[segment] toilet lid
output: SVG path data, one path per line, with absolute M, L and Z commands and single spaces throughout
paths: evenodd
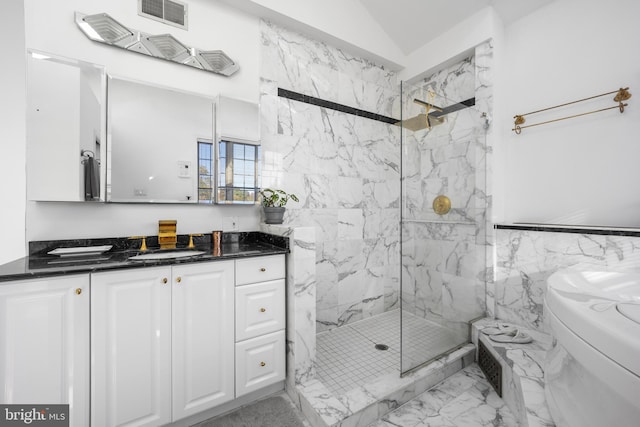
M 617 309 L 622 315 L 635 322 L 640 324 L 640 304 L 628 303 L 617 303 Z

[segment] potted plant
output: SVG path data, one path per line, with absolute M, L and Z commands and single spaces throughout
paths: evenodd
M 268 224 L 282 224 L 286 205 L 290 199 L 296 202 L 299 201 L 298 197 L 294 194 L 286 192 L 280 189 L 274 189 L 266 188 L 260 191 L 261 201 L 265 215 L 265 222 Z

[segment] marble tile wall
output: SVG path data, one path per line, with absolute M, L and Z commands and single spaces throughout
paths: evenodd
M 615 235 L 577 234 L 570 233 L 496 229 L 496 261 L 495 304 L 490 307 L 489 314 L 503 320 L 542 331 L 548 332 L 544 319 L 543 307 L 547 278 L 556 271 L 564 269 L 627 272 L 640 272 L 640 238 Z
M 486 282 L 491 279 L 492 253 L 492 240 L 485 237 L 490 216 L 491 200 L 486 177 L 490 168 L 491 140 L 487 138 L 486 118 L 491 112 L 491 86 L 490 73 L 492 48 L 489 42 L 478 47 L 474 55 L 426 79 L 423 85 L 405 88 L 403 103 L 409 117 L 420 112 L 412 103 L 414 98 L 428 100 L 430 90 L 439 95 L 429 99 L 433 104 L 446 106 L 475 96 L 477 107 L 464 109 L 446 116 L 445 122 L 428 129 L 407 133 L 403 141 L 404 211 L 402 265 L 402 308 L 422 317 L 441 322 L 467 336 L 467 321 L 483 315 L 486 309 Z M 452 210 L 441 217 L 432 210 L 433 199 L 442 193 L 451 199 Z
M 282 188 L 299 196 L 301 202 L 288 205 L 284 223 L 294 226 L 314 226 L 316 233 L 316 325 L 319 332 L 399 307 L 399 156 L 400 131 L 398 127 L 373 120 L 278 97 L 278 87 L 394 118 L 399 106 L 399 87 L 395 73 L 323 43 L 263 21 L 261 25 L 261 122 L 263 161 L 262 186 Z
M 287 323 L 286 327 L 287 361 L 286 390 L 291 396 L 295 396 L 295 386 L 315 377 L 316 340 L 315 325 L 315 299 L 316 286 L 315 263 L 315 231 L 313 227 L 292 227 L 281 225 L 273 225 L 261 224 L 262 231 L 271 234 L 288 237 L 291 251 L 287 257 L 287 288 L 286 297 Z

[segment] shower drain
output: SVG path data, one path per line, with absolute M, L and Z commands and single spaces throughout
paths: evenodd
M 384 344 L 376 344 L 375 347 L 375 349 L 383 351 L 389 349 L 389 346 Z

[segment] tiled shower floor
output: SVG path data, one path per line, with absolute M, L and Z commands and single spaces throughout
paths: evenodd
M 317 378 L 335 395 L 341 395 L 382 375 L 393 372 L 400 372 L 400 310 L 394 310 L 380 315 L 317 334 L 316 345 Z M 413 367 L 454 347 L 460 343 L 453 333 L 440 325 L 405 312 L 403 321 L 405 330 L 404 341 L 404 366 Z M 389 350 L 376 350 L 375 344 L 386 344 Z

